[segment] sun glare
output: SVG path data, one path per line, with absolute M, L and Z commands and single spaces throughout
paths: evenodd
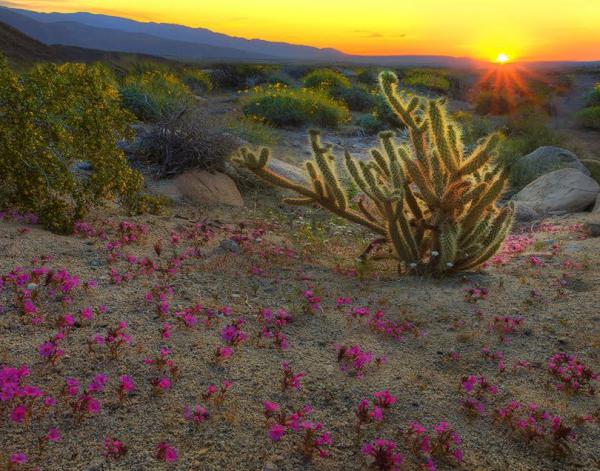
M 503 53 L 501 53 L 497 56 L 496 61 L 496 62 L 500 64 L 504 64 L 508 62 L 509 61 L 509 57 L 505 54 Z

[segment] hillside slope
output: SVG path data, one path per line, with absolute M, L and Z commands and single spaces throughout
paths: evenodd
M 59 45 L 73 46 L 106 51 L 115 51 L 156 55 L 187 60 L 269 60 L 275 57 L 224 47 L 220 47 L 166 39 L 143 33 L 135 33 L 125 32 L 113 29 L 93 27 L 72 21 L 53 22 L 43 23 L 9 9 L 0 7 L 0 21 L 6 23 L 31 37 L 48 45 Z

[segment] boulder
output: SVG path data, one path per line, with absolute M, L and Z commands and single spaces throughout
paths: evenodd
M 582 211 L 593 205 L 600 191 L 600 185 L 593 179 L 587 175 L 572 168 L 566 168 L 543 175 L 528 185 L 513 197 L 514 202 L 522 203 L 537 212 L 543 214 L 562 214 Z
M 537 149 L 533 152 L 519 159 L 514 166 L 514 172 L 522 183 L 527 184 L 543 175 L 564 168 L 572 168 L 590 176 L 590 172 L 574 153 L 562 148 L 550 146 L 544 146 Z
M 600 193 L 597 198 L 594 206 L 592 210 L 592 213 L 600 213 Z
M 515 205 L 514 217 L 516 222 L 523 223 L 531 222 L 540 218 L 542 216 L 538 212 L 526 204 L 518 201 Z
M 594 160 L 590 159 L 588 160 L 582 160 L 582 162 L 590 172 L 590 176 L 593 178 L 600 184 L 600 160 Z
M 163 180 L 154 185 L 155 191 L 165 195 L 173 199 L 183 199 L 193 204 L 201 205 L 212 204 L 219 204 L 237 207 L 242 207 L 244 203 L 241 195 L 235 183 L 230 177 L 223 173 L 218 172 L 212 173 L 201 170 L 191 170 L 179 175 L 171 180 Z
M 588 234 L 592 237 L 600 237 L 600 213 L 593 213 L 588 215 L 584 224 L 584 228 Z
M 307 176 L 304 170 L 298 167 L 275 158 L 271 157 L 268 162 L 267 166 L 276 173 L 290 180 L 295 183 L 302 184 L 307 182 L 308 180 Z

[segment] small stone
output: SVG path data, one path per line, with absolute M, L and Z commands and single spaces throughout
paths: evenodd
M 600 237 L 600 213 L 593 213 L 588 215 L 587 219 L 584 224 L 584 228 L 588 235 L 592 237 Z
M 219 246 L 223 249 L 228 251 L 232 253 L 238 253 L 240 250 L 239 244 L 233 240 L 231 239 L 225 239 L 220 242 Z

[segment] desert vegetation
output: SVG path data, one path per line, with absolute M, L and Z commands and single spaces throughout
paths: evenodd
M 333 64 L 189 63 L 126 56 L 96 64 L 44 63 L 16 68 L 0 62 L 0 390 L 0 469 L 226 469 L 305 470 L 596 469 L 600 424 L 600 341 L 597 312 L 599 254 L 592 209 L 600 191 L 597 155 L 575 155 L 559 146 L 579 152 L 574 131 L 561 125 L 557 102 L 580 84 L 578 73 L 546 72 L 523 77 L 526 91 L 496 90 L 486 72 L 435 67 L 382 67 Z M 595 132 L 583 116 L 598 108 L 597 86 L 588 91 L 576 125 Z

